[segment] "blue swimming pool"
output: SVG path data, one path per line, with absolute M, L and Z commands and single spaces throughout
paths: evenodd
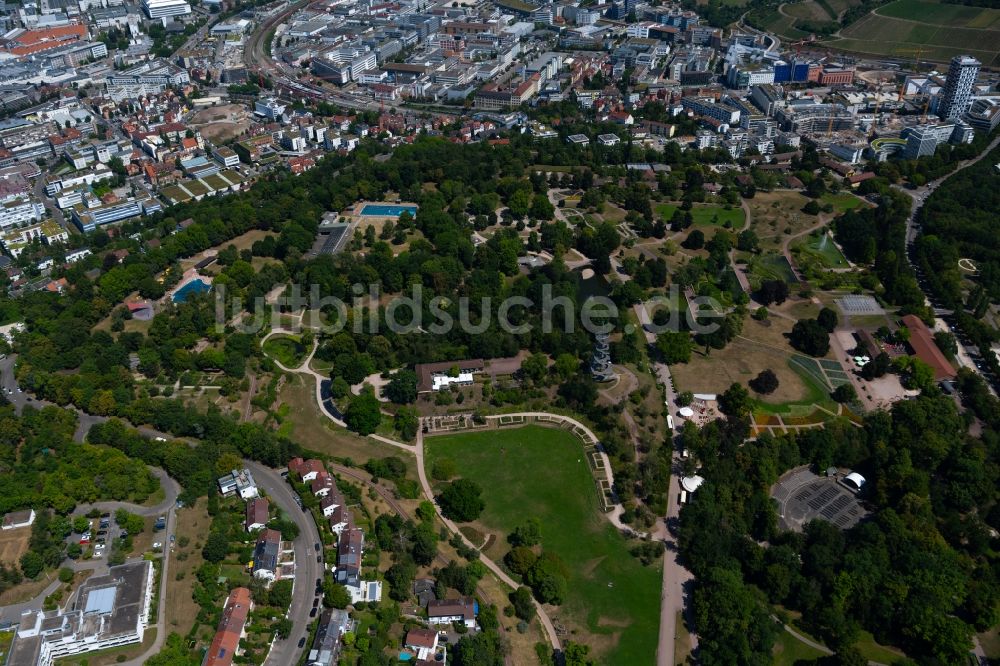
M 205 293 L 211 290 L 211 285 L 200 279 L 194 279 L 183 286 L 174 293 L 172 300 L 175 303 L 184 303 L 190 295 L 195 294 Z
M 415 216 L 419 207 L 415 205 L 394 205 L 366 204 L 362 209 L 360 215 L 365 216 L 390 217 L 398 217 L 404 212 L 408 212 L 411 216 Z

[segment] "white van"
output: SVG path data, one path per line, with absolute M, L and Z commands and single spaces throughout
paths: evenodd
M 687 499 L 688 495 L 686 490 L 681 490 L 680 494 L 679 501 L 682 505 L 687 503 Z
M 667 422 L 668 430 L 673 431 L 674 427 L 674 421 L 672 415 L 668 414 L 667 417 Z

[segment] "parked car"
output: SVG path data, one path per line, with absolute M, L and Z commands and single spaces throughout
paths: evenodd
M 298 648 L 303 648 L 305 644 L 306 640 L 306 637 L 301 637 L 298 643 Z

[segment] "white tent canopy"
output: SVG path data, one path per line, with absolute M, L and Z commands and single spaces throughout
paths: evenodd
M 859 490 L 866 482 L 866 480 L 863 476 L 856 472 L 851 472 L 845 476 L 845 481 L 850 483 Z
M 696 491 L 704 481 L 703 477 L 696 475 L 694 476 L 682 478 L 681 483 L 683 489 L 690 493 L 692 493 Z

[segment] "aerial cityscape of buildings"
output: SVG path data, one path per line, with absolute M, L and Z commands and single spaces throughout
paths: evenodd
M 765 329 L 770 302 L 751 302 L 748 270 L 735 270 L 734 251 L 756 253 L 757 236 L 718 214 L 749 215 L 756 177 L 779 179 L 783 190 L 807 191 L 810 175 L 795 174 L 805 153 L 813 154 L 816 177 L 860 207 L 878 207 L 887 195 L 864 188 L 894 162 L 927 160 L 969 145 L 1000 127 L 1000 75 L 978 48 L 936 59 L 867 55 L 825 48 L 811 35 L 793 44 L 739 21 L 724 28 L 712 25 L 694 3 L 631 0 L 319 0 L 256 2 L 225 0 L 29 0 L 0 6 L 0 265 L 8 296 L 53 299 L 78 285 L 113 291 L 101 278 L 139 254 L 153 256 L 169 237 L 207 222 L 179 206 L 274 184 L 342 159 L 377 164 L 429 137 L 486 151 L 530 139 L 535 150 L 597 156 L 620 169 L 595 188 L 564 162 L 532 166 L 530 203 L 561 223 L 598 228 L 587 195 L 644 188 L 651 192 L 699 192 L 642 214 L 626 205 L 612 222 L 630 251 L 642 242 L 634 227 L 647 217 L 659 245 L 671 220 L 698 226 L 723 225 L 734 242 L 720 250 L 702 238 L 617 256 L 562 257 L 565 241 L 549 243 L 546 232 L 469 189 L 478 211 L 439 209 L 471 228 L 466 265 L 493 250 L 486 227 L 497 223 L 526 242 L 504 277 L 555 264 L 591 277 L 599 264 L 629 280 L 679 252 L 688 282 L 673 279 L 686 299 L 681 309 L 696 320 L 698 296 L 726 294 L 725 316 L 750 314 Z M 475 580 L 436 584 L 400 564 L 390 580 L 378 570 L 392 554 L 429 539 L 436 548 L 440 496 L 402 507 L 396 501 L 423 499 L 422 487 L 378 485 L 393 471 L 307 448 L 282 448 L 281 472 L 253 463 L 251 436 L 191 483 L 210 496 L 208 515 L 227 514 L 241 545 L 215 554 L 209 529 L 194 550 L 219 568 L 166 575 L 177 529 L 170 519 L 189 497 L 167 494 L 162 517 L 152 498 L 146 506 L 147 555 L 113 563 L 95 545 L 127 522 L 98 503 L 74 514 L 70 500 L 59 520 L 85 520 L 86 528 L 65 528 L 64 545 L 89 546 L 87 564 L 65 566 L 66 596 L 48 591 L 41 604 L 13 602 L 1 631 L 11 631 L 4 665 L 47 666 L 88 652 L 148 644 L 151 627 L 164 647 L 164 586 L 197 578 L 202 598 L 216 592 L 225 604 L 198 619 L 209 630 L 183 638 L 189 650 L 200 640 L 204 666 L 244 663 L 247 648 L 266 656 L 265 664 L 337 665 L 341 654 L 388 630 L 347 610 L 401 606 L 405 622 L 391 625 L 393 655 L 418 666 L 445 663 L 455 642 L 497 622 L 496 609 L 481 607 Z M 142 336 L 167 338 L 153 317 L 234 278 L 198 273 L 209 265 L 245 265 L 250 276 L 239 286 L 287 317 L 276 301 L 283 290 L 249 283 L 286 229 L 263 227 L 239 248 L 208 241 L 188 265 L 171 255 L 173 266 L 100 305 L 124 314 L 94 334 L 128 340 L 121 383 L 152 365 Z M 330 204 L 304 245 L 280 251 L 289 264 L 359 250 L 358 272 L 335 277 L 360 283 L 377 261 L 415 258 L 443 284 L 460 263 L 436 265 L 419 254 L 447 243 L 426 230 L 406 248 L 404 223 L 418 215 L 422 181 L 416 179 L 374 204 L 359 186 L 348 206 Z M 652 438 L 674 440 L 676 414 L 702 427 L 725 411 L 714 394 L 677 395 L 666 363 L 654 367 L 655 380 L 626 388 L 641 360 L 622 361 L 624 335 L 597 333 L 587 338 L 577 366 L 544 359 L 539 376 L 584 375 L 603 387 L 586 400 L 642 404 L 652 385 L 667 388 L 614 434 L 633 438 L 636 462 Z M 408 362 L 413 398 L 443 408 L 431 416 L 382 410 L 394 426 L 412 415 L 411 445 L 394 442 L 374 427 L 367 433 L 394 454 L 418 452 L 424 434 L 516 424 L 540 414 L 459 414 L 450 397 L 486 384 L 510 388 L 496 377 L 523 377 L 532 353 L 499 347 L 474 358 Z M 265 423 L 289 440 L 286 416 L 251 419 L 262 372 L 230 381 L 219 368 L 233 360 L 226 340 L 240 317 L 226 313 L 225 332 L 174 350 L 180 377 L 158 366 L 147 374 L 138 409 L 210 377 L 221 380 L 197 408 L 240 410 L 240 426 Z M 911 311 L 900 317 L 906 333 L 890 341 L 861 330 L 834 354 L 862 367 L 879 355 L 917 358 L 946 393 L 961 379 L 952 364 L 966 349 L 939 350 L 950 309 L 928 299 L 926 322 Z M 307 353 L 267 388 L 268 410 L 294 373 L 308 375 L 304 396 L 315 397 L 322 419 L 346 427 L 335 400 L 367 397 L 365 380 L 391 383 L 396 369 L 360 367 L 361 381 L 338 384 L 329 370 L 359 350 L 350 340 L 323 359 L 308 336 Z M 601 506 L 619 533 L 646 540 L 677 528 L 660 510 L 647 533 L 629 522 L 648 509 L 631 496 L 619 503 L 606 444 L 585 425 L 556 413 L 543 415 L 586 442 L 579 462 L 597 471 Z M 871 515 L 861 504 L 865 476 L 829 463 L 824 476 L 798 471 L 802 487 L 839 505 L 825 520 L 845 530 Z M 506 617 L 542 618 L 541 637 L 570 640 L 566 627 L 548 625 L 547 602 L 507 560 L 488 570 L 505 584 L 517 573 Z M 443 526 L 439 533 L 456 555 L 426 554 L 437 575 L 449 576 L 459 555 L 486 573 L 478 557 L 496 543 L 471 527 L 449 541 Z M 91 392 L 71 386 L 50 400 L 63 407 L 86 395 L 103 425 L 123 399 L 116 383 Z M 704 482 L 685 443 L 675 463 L 671 508 L 688 503 Z M 792 236 L 774 222 L 784 273 L 805 302 L 828 309 L 793 264 Z M 859 305 L 858 320 L 879 309 L 885 288 L 861 277 L 835 295 Z M 795 414 L 754 412 L 753 441 L 804 429 Z M 49 510 L 13 506 L 3 521 L 3 532 L 27 535 Z M 637 340 L 657 346 L 640 299 L 623 287 L 608 292 L 635 311 Z M 693 155 L 719 182 L 685 181 L 664 156 Z M 36 369 L 16 369 L 3 353 L 4 392 L 14 405 Z M 823 252 L 834 237 L 819 223 L 795 234 Z M 720 256 L 732 260 L 732 296 L 702 275 L 723 272 Z M 388 339 L 373 335 L 365 360 L 392 355 Z M 918 209 L 933 188 L 913 179 L 906 194 Z M 6 345 L 25 329 L 11 309 L 0 343 Z M 516 555 L 543 563 L 546 550 L 536 540 Z M 667 435 L 642 430 L 663 406 Z M 706 195 L 719 205 L 714 218 L 695 219 Z M 715 342 L 684 331 L 697 344 L 708 358 Z M 821 363 L 816 371 L 832 388 L 837 371 Z M 899 225 L 911 247 L 915 213 Z M 395 270 L 400 283 L 421 283 L 421 275 Z M 365 514 L 374 501 L 397 521 Z M 185 434 L 192 440 L 213 426 L 198 422 Z M 34 301 L 16 315 L 34 325 Z M 845 258 L 831 273 L 848 273 L 858 266 Z M 899 395 L 915 402 L 920 391 L 899 385 Z M 144 441 L 157 448 L 167 441 L 158 431 Z M 88 372 L 112 361 L 86 358 Z M 248 220 L 258 209 L 232 208 Z M 380 393 L 375 412 L 391 401 Z

